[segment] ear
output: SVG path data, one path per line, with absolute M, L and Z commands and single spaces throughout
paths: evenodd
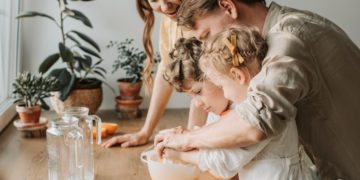
M 238 15 L 237 8 L 235 2 L 232 0 L 218 0 L 219 5 L 220 9 L 221 10 L 225 12 L 225 14 L 229 15 L 232 19 L 237 19 Z
M 240 69 L 235 67 L 233 67 L 230 69 L 230 73 L 232 78 L 237 80 L 239 81 L 241 85 L 246 85 L 248 83 L 249 79 L 250 78 L 246 75 L 248 74 L 244 69 Z

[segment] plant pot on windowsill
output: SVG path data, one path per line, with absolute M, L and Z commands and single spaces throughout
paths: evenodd
M 49 110 L 50 108 L 45 101 L 45 99 L 51 96 L 50 91 L 58 85 L 58 80 L 52 77 L 43 77 L 41 74 L 37 76 L 32 74 L 28 72 L 23 72 L 16 77 L 13 85 L 14 89 L 13 93 L 16 97 L 14 104 L 17 104 L 16 109 L 19 114 L 21 123 L 38 123 L 40 118 L 41 109 Z
M 39 105 L 31 107 L 19 106 L 18 104 L 16 107 L 16 111 L 18 112 L 20 119 L 21 122 L 26 123 L 38 123 L 40 118 L 41 112 L 41 106 Z
M 118 96 L 115 98 L 117 106 L 118 118 L 123 119 L 131 119 L 141 117 L 141 112 L 139 109 L 139 105 L 142 103 L 143 99 L 142 97 L 138 97 L 137 99 L 124 99 L 120 96 Z
M 53 92 L 54 96 L 50 98 L 52 105 L 57 113 L 57 114 L 61 114 L 66 108 L 84 106 L 89 108 L 89 114 L 95 114 L 99 108 L 103 100 L 102 83 L 100 80 L 93 78 L 87 78 L 81 82 L 77 81 L 75 87 L 71 92 L 69 96 L 67 97 L 65 101 L 59 100 L 60 92 Z
M 131 78 L 123 78 L 122 79 L 118 79 L 117 81 L 119 88 L 119 92 L 122 99 L 140 99 L 140 92 L 142 85 L 142 81 L 133 83 Z

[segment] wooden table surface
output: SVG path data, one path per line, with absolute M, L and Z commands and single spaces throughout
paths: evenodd
M 17 131 L 13 124 L 9 124 L 7 128 L 0 134 L 0 180 L 43 180 L 48 179 L 47 168 L 48 168 L 47 161 L 46 138 L 24 138 L 21 132 Z M 146 164 L 142 163 L 139 157 L 141 152 L 142 152 L 152 144 L 152 141 L 146 145 L 132 148 L 120 148 L 119 146 L 107 149 L 94 145 L 95 173 L 95 178 L 101 180 L 110 180 L 114 179 L 129 180 L 146 180 L 150 179 Z M 142 127 L 146 115 L 144 113 L 142 118 L 130 120 L 120 120 L 116 118 L 116 113 L 113 111 L 101 111 L 97 114 L 102 118 L 103 122 L 115 122 L 119 124 L 119 128 L 116 134 L 121 134 L 129 132 L 134 132 L 138 130 Z M 182 109 L 180 110 L 167 110 L 163 116 L 155 132 L 162 129 L 173 127 L 180 125 L 186 125 L 188 114 L 188 109 Z M 54 112 L 43 112 L 42 116 L 49 118 L 53 118 L 56 116 Z

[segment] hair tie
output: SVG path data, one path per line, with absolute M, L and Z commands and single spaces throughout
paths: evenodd
M 229 49 L 232 56 L 232 62 L 234 66 L 240 66 L 244 61 L 243 57 L 241 55 L 238 50 L 237 45 L 237 36 L 235 35 L 231 35 L 230 38 L 230 42 L 229 39 L 225 37 L 223 40 L 224 43 L 228 48 Z

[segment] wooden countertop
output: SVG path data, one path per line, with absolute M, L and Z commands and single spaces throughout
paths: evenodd
M 47 159 L 46 138 L 24 138 L 21 132 L 17 131 L 11 122 L 0 135 L 0 180 L 18 180 L 22 179 L 33 180 L 43 180 L 48 179 L 47 168 Z M 95 178 L 101 180 L 110 180 L 114 179 L 129 180 L 146 180 L 150 178 L 146 165 L 142 163 L 139 157 L 141 152 L 142 152 L 153 143 L 151 142 L 146 145 L 132 148 L 120 148 L 119 146 L 107 149 L 102 148 L 96 145 L 94 149 L 95 169 Z M 116 118 L 116 113 L 113 111 L 101 111 L 97 114 L 102 118 L 103 122 L 115 122 L 119 124 L 119 128 L 116 134 L 121 134 L 129 132 L 134 132 L 140 129 L 143 125 L 146 115 L 144 112 L 142 118 L 130 120 L 120 120 Z M 187 125 L 188 109 L 181 109 L 179 110 L 167 110 L 163 116 L 155 131 L 162 129 L 173 127 L 181 125 Z M 53 118 L 56 116 L 54 112 L 43 112 L 42 116 L 49 118 Z

